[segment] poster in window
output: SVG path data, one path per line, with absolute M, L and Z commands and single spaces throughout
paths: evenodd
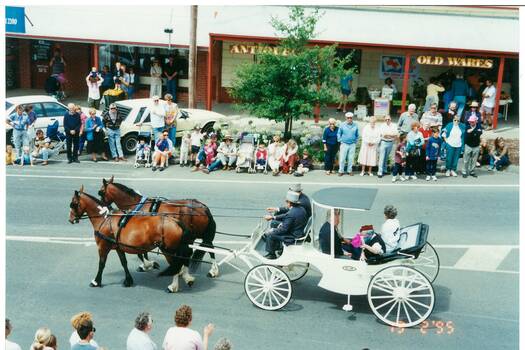
M 32 42 L 32 60 L 35 61 L 49 61 L 51 57 L 51 54 L 52 42 L 44 40 L 36 40 Z
M 405 56 L 386 55 L 382 55 L 380 62 L 380 70 L 379 75 L 380 79 L 385 79 L 389 77 L 393 79 L 403 79 L 404 73 L 405 60 Z M 418 66 L 416 61 L 416 57 L 411 57 L 410 61 L 409 70 L 409 78 L 417 78 L 418 74 Z

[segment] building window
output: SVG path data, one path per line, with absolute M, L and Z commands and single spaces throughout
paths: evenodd
M 173 50 L 165 49 L 159 49 L 159 59 L 162 66 L 167 63 L 170 55 L 174 55 L 174 62 L 177 68 L 178 74 L 178 79 L 188 79 L 189 55 L 189 49 L 171 49 Z

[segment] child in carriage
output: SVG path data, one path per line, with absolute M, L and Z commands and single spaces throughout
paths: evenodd
M 180 153 L 180 160 L 179 162 L 181 167 L 187 166 L 188 164 L 188 159 L 190 154 L 191 148 L 191 134 L 186 132 L 183 137 L 181 142 Z
M 268 152 L 266 148 L 264 143 L 260 143 L 256 152 L 255 159 L 256 157 L 256 170 L 266 170 L 268 157 Z

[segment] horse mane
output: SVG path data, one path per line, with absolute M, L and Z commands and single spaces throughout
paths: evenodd
M 112 182 L 111 184 L 118 188 L 120 190 L 131 196 L 140 196 L 137 192 L 130 188 L 122 184 Z
M 82 193 L 83 195 L 87 195 L 86 196 L 94 201 L 99 205 L 103 207 L 106 205 L 99 199 L 87 193 L 83 192 Z

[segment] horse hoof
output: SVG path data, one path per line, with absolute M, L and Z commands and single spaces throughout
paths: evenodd
M 135 270 L 138 272 L 146 272 L 146 270 L 141 266 L 140 266 Z
M 187 284 L 188 287 L 192 287 L 194 283 L 194 281 L 188 281 Z
M 214 278 L 218 276 L 218 275 L 210 273 L 209 271 L 207 274 L 207 277 L 212 278 Z
M 165 289 L 166 293 L 172 294 L 177 292 L 177 290 L 175 290 L 175 291 L 171 289 L 168 287 Z
M 89 286 L 94 288 L 98 287 L 101 288 L 102 286 L 102 285 L 93 280 L 93 281 L 90 282 Z
M 130 281 L 126 280 L 125 282 L 124 280 L 123 286 L 127 288 L 133 286 L 133 282 L 132 280 Z
M 157 262 L 153 262 L 153 268 L 156 269 L 160 269 L 160 266 Z

